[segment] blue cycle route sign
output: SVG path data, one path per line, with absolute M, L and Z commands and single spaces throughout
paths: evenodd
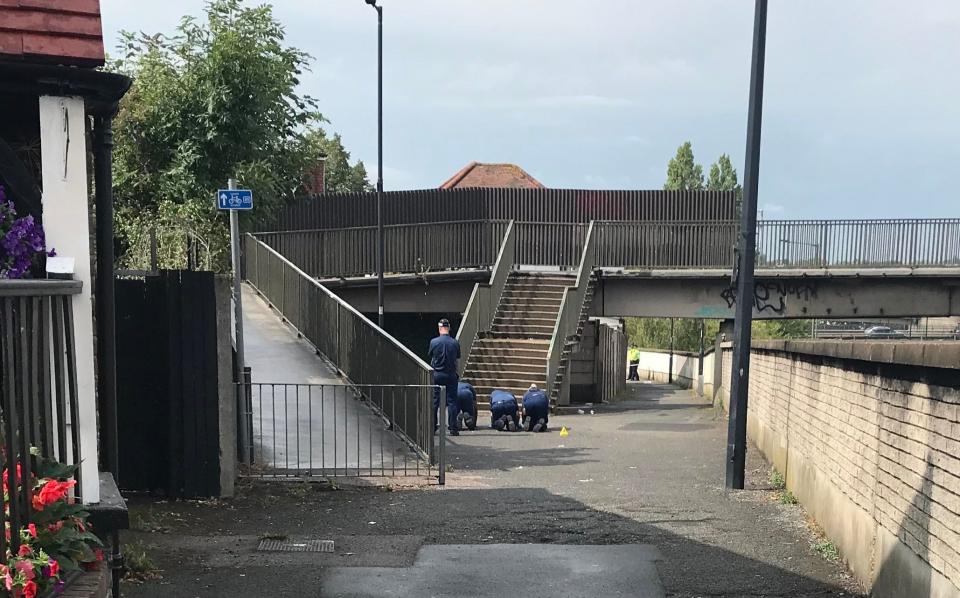
M 233 190 L 225 189 L 217 190 L 217 201 L 218 209 L 223 210 L 253 210 L 253 194 L 251 190 L 239 189 Z

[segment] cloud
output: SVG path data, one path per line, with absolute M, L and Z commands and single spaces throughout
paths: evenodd
M 764 215 L 775 214 L 779 214 L 784 213 L 785 209 L 784 205 L 767 203 L 762 206 L 761 209 Z
M 633 101 L 626 98 L 602 96 L 587 94 L 581 95 L 568 95 L 546 96 L 532 98 L 521 102 L 533 107 L 567 108 L 624 107 L 633 105 Z

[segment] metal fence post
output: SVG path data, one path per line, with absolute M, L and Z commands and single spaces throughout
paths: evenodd
M 438 476 L 438 484 L 442 486 L 445 485 L 445 470 L 446 466 L 445 457 L 446 427 L 446 422 L 441 421 L 440 412 L 437 415 L 439 430 L 438 465 L 439 469 Z M 445 414 L 446 408 L 446 388 L 440 385 L 440 401 L 439 408 L 441 413 Z

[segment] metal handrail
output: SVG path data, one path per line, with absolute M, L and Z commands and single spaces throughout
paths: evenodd
M 516 228 L 513 221 L 509 221 L 504 235 L 488 282 L 475 284 L 457 335 L 457 339 L 461 346 L 461 352 L 464 357 L 459 363 L 459 372 L 461 376 L 465 370 L 468 356 L 478 335 L 491 329 L 501 295 L 511 272 L 513 271 L 516 259 Z
M 275 250 L 248 233 L 244 238 L 245 275 L 248 282 L 309 342 L 332 363 L 349 382 L 357 386 L 393 384 L 428 386 L 433 384 L 431 367 L 396 339 L 377 326 L 352 306 L 303 271 Z M 434 441 L 432 425 L 425 425 L 423 415 L 417 411 L 398 407 L 396 412 L 384 414 L 397 432 L 405 435 L 428 455 L 434 457 Z
M 597 254 L 597 238 L 595 226 L 595 222 L 591 222 L 589 226 L 578 266 L 578 271 L 575 285 L 566 288 L 562 299 L 558 317 L 554 328 L 548 352 L 546 377 L 547 392 L 551 397 L 555 388 L 557 374 L 566 341 L 578 328 L 586 294 L 596 262 Z

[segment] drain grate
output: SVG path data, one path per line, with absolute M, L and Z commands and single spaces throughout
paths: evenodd
M 262 539 L 256 550 L 260 552 L 309 552 L 330 553 L 334 552 L 334 540 L 292 540 Z

